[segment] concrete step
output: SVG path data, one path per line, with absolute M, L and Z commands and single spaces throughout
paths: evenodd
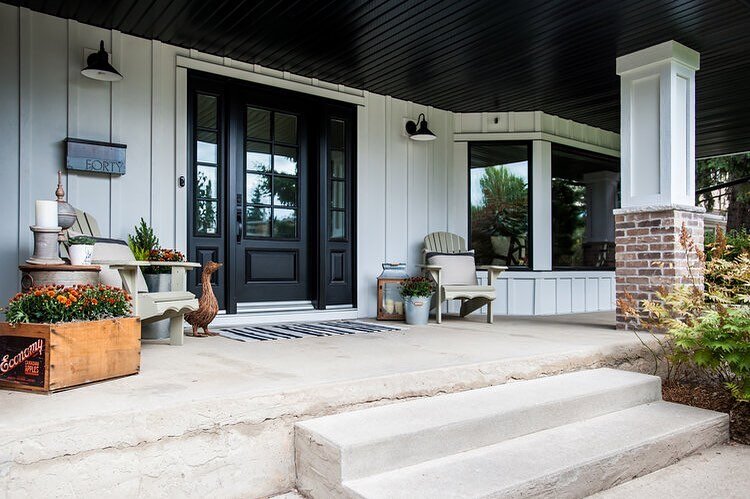
M 661 382 L 657 377 L 610 369 L 599 369 L 572 373 L 399 403 L 329 416 L 297 423 L 295 430 L 295 445 L 298 488 L 313 497 L 330 497 L 343 493 L 342 482 L 369 476 L 497 443 L 502 441 L 651 402 L 661 400 Z
M 669 465 L 694 451 L 726 441 L 728 437 L 728 417 L 724 414 L 666 402 L 654 402 L 508 440 L 500 443 L 364 478 L 344 482 L 343 496 L 369 499 L 436 498 L 564 497 L 569 498 L 584 497 Z

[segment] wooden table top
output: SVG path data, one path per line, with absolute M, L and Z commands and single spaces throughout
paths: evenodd
M 97 265 L 81 265 L 59 264 L 47 265 L 27 264 L 18 265 L 20 271 L 51 271 L 74 272 L 79 272 L 83 271 L 92 272 L 99 272 L 102 268 Z

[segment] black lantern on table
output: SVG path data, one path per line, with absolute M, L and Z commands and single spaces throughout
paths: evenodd
M 378 290 L 377 297 L 378 301 L 377 320 L 404 320 L 404 300 L 400 293 L 400 286 L 409 276 L 407 272 L 405 263 L 382 263 L 383 271 L 377 279 L 378 283 Z

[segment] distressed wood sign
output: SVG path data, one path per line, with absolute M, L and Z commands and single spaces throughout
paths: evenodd
M 66 169 L 71 170 L 93 173 L 98 173 L 114 175 L 122 175 L 126 173 L 126 145 L 120 144 L 87 140 L 71 138 L 66 138 Z

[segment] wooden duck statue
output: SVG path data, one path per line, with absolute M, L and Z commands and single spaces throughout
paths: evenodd
M 219 309 L 218 302 L 212 290 L 211 279 L 212 274 L 218 270 L 223 264 L 210 261 L 204 266 L 201 279 L 202 286 L 202 294 L 199 300 L 199 308 L 196 310 L 185 315 L 185 321 L 192 326 L 192 336 L 197 337 L 215 336 L 219 333 L 210 332 L 208 328 L 209 325 L 217 315 Z M 199 328 L 203 330 L 203 334 L 198 332 Z

